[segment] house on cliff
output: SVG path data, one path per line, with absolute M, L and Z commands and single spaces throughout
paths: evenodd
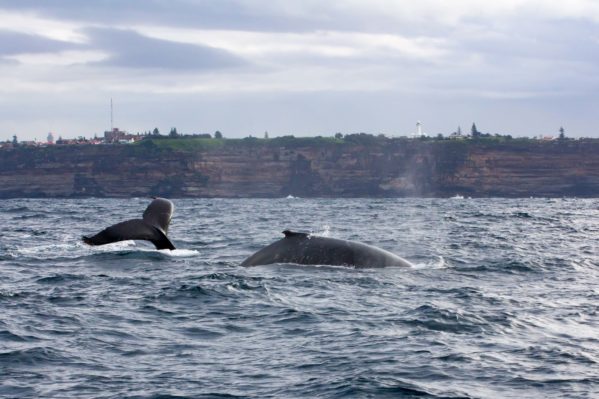
M 130 134 L 124 131 L 122 131 L 117 128 L 113 128 L 112 130 L 106 131 L 104 133 L 104 142 L 113 144 L 118 143 L 133 143 L 137 141 L 140 141 L 143 137 L 139 135 Z

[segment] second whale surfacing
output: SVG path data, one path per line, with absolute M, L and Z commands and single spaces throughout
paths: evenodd
M 324 237 L 286 230 L 283 233 L 285 237 L 265 247 L 244 260 L 240 265 L 249 266 L 267 265 L 278 263 L 290 263 L 306 265 L 351 266 L 358 268 L 377 268 L 394 266 L 405 267 L 412 267 L 408 261 L 386 250 L 360 242 Z M 90 245 L 102 245 L 127 240 L 144 240 L 152 242 L 157 249 L 167 249 L 172 250 L 176 249 L 167 236 L 168 229 L 174 209 L 172 202 L 163 198 L 155 198 L 145 210 L 141 219 L 133 219 L 112 225 L 90 237 L 83 236 L 83 241 Z
M 309 265 L 350 266 L 358 268 L 375 268 L 395 266 L 404 267 L 413 267 L 408 261 L 386 250 L 366 244 L 358 242 L 318 236 L 286 230 L 283 233 L 285 237 L 260 250 L 242 262 L 242 266 L 254 266 L 278 263 L 289 263 Z
M 174 209 L 172 202 L 163 198 L 155 198 L 146 209 L 143 214 L 142 219 L 134 219 L 125 221 L 111 226 L 90 237 L 84 236 L 82 238 L 84 242 L 90 245 L 102 245 L 120 241 L 131 240 L 144 240 L 152 242 L 157 249 L 165 249 L 174 250 L 175 248 L 167 236 L 168 229 Z

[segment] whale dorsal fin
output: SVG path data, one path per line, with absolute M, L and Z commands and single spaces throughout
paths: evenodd
M 310 235 L 307 233 L 299 232 L 295 232 L 288 230 L 286 230 L 282 232 L 285 236 L 285 238 L 297 237 L 301 237 L 306 238 Z
M 174 210 L 174 206 L 172 202 L 166 199 L 162 198 L 155 198 L 147 207 L 143 214 L 143 220 L 147 223 L 162 230 L 165 234 L 167 233 L 171 218 Z

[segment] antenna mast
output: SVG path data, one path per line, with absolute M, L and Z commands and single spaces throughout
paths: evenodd
M 110 102 L 110 130 L 113 131 L 113 101 L 111 97 Z

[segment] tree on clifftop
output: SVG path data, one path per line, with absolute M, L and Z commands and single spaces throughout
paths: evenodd
M 564 140 L 565 138 L 565 129 L 562 127 L 560 127 L 559 132 L 559 140 Z
M 174 128 L 171 128 L 169 135 L 169 137 L 174 138 L 178 137 L 179 135 L 177 131 L 176 127 L 172 127 Z
M 221 132 L 217 130 L 216 132 L 215 130 L 214 137 L 216 139 L 222 139 L 223 137 L 222 133 Z
M 156 127 L 155 127 L 152 132 L 152 135 L 155 136 L 159 136 L 160 134 L 159 129 Z
M 481 133 L 478 131 L 476 126 L 474 122 L 471 129 L 471 134 L 473 138 L 477 138 L 480 137 Z
M 13 145 L 17 145 L 18 144 L 18 140 L 16 135 L 13 135 L 12 143 Z

